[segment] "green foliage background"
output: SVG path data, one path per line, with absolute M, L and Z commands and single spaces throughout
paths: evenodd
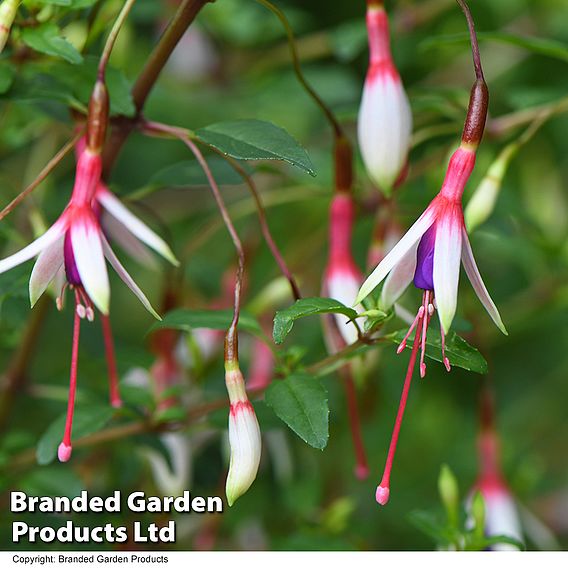
M 256 406 L 264 437 L 264 453 L 258 478 L 247 494 L 219 518 L 195 515 L 177 517 L 177 550 L 193 549 L 211 533 L 214 549 L 337 550 L 410 550 L 431 548 L 433 543 L 408 520 L 415 509 L 442 514 L 435 483 L 442 463 L 450 464 L 465 494 L 476 479 L 476 422 L 480 375 L 456 368 L 448 375 L 439 363 L 430 362 L 428 378 L 413 385 L 393 472 L 391 503 L 380 509 L 373 496 L 383 466 L 407 361 L 388 344 L 377 348 L 377 360 L 358 387 L 371 476 L 364 482 L 356 481 L 343 391 L 335 373 L 321 379 L 329 398 L 329 442 L 323 452 L 306 445 L 259 400 Z M 568 116 L 560 113 L 550 118 L 512 162 L 493 215 L 471 238 L 480 268 L 510 333 L 505 338 L 494 328 L 463 277 L 456 330 L 485 355 L 496 397 L 505 475 L 518 501 L 550 527 L 560 548 L 568 544 L 567 492 L 568 308 L 568 201 L 565 181 L 568 175 Z M 215 122 L 247 118 L 270 121 L 285 128 L 307 149 L 318 176 L 275 162 L 250 162 L 266 205 L 269 223 L 306 296 L 318 296 L 326 257 L 327 213 L 332 189 L 331 132 L 320 112 L 298 84 L 291 69 L 285 37 L 274 16 L 251 0 L 218 0 L 205 8 L 196 21 L 215 59 L 206 73 L 192 73 L 193 46 L 182 46 L 156 86 L 146 106 L 146 117 L 197 130 Z M 4 410 L 0 443 L 0 548 L 12 549 L 8 491 L 19 488 L 32 494 L 75 495 L 83 488 L 101 496 L 116 490 L 158 492 L 144 450 L 165 451 L 156 433 L 138 434 L 76 450 L 70 463 L 40 465 L 29 456 L 46 430 L 65 410 L 71 338 L 71 307 L 58 314 L 50 300 L 30 314 L 26 292 L 31 263 L 0 276 L 0 368 L 8 370 L 36 310 L 46 309 L 39 337 L 18 390 Z M 473 75 L 463 16 L 452 0 L 387 2 L 393 25 L 393 52 L 413 106 L 417 143 L 411 153 L 411 179 L 397 195 L 401 225 L 407 226 L 436 193 L 461 128 Z M 83 58 L 71 47 L 48 55 L 21 47 L 39 48 L 17 27 L 0 63 L 0 186 L 3 205 L 28 184 L 73 131 L 68 107 L 81 111 L 88 99 L 97 55 L 120 2 L 104 1 Z M 184 308 L 206 308 L 222 294 L 222 278 L 236 256 L 208 190 L 191 163 L 184 172 L 171 166 L 192 160 L 183 145 L 132 134 L 112 173 L 111 187 L 167 239 L 183 262 L 181 290 Z M 465 197 L 466 201 L 499 151 L 523 132 L 527 123 L 498 131 L 498 118 L 566 100 L 568 93 L 568 4 L 561 0 L 477 0 L 470 3 L 481 38 L 481 49 L 491 96 L 489 126 Z M 355 122 L 366 66 L 364 2 L 280 1 L 295 30 L 306 76 L 334 110 L 355 142 Z M 138 0 L 111 58 L 113 113 L 130 115 L 134 109 L 127 93 L 173 9 L 165 2 Z M 151 391 L 124 390 L 128 409 L 112 417 L 104 416 L 107 382 L 100 327 L 83 325 L 79 373 L 80 400 L 89 416 L 86 432 L 141 419 L 154 404 Z M 31 241 L 36 231 L 54 221 L 68 199 L 73 182 L 73 160 L 69 157 L 0 227 L 3 257 Z M 280 274 L 260 234 L 250 195 L 213 156 L 212 163 L 248 251 L 246 305 Z M 195 495 L 222 494 L 228 459 L 224 441 L 227 410 L 221 409 L 185 429 L 192 451 L 192 473 L 188 487 Z M 147 334 L 153 321 L 128 290 L 112 275 L 112 315 L 120 374 L 153 364 Z M 318 317 L 298 321 L 284 344 L 288 358 L 313 363 L 326 356 Z M 222 359 L 191 372 L 181 389 L 188 404 L 224 397 Z M 356 191 L 360 205 L 354 245 L 355 257 L 363 269 L 372 226 L 373 189 L 358 161 Z M 53 6 L 47 21 L 59 27 L 72 45 L 80 42 L 92 3 L 71 1 L 71 8 Z M 176 280 L 164 265 L 157 273 L 142 268 L 121 254 L 127 267 L 158 306 L 166 284 Z M 67 518 L 32 514 L 21 520 L 58 526 Z M 75 515 L 75 523 L 95 526 L 107 521 L 102 515 Z M 241 357 L 245 372 L 250 364 L 250 342 L 242 332 Z M 264 319 L 293 302 L 285 293 Z M 413 309 L 418 297 L 409 292 L 404 304 Z M 529 550 L 543 543 L 527 535 Z M 125 513 L 120 525 L 140 519 Z M 34 550 L 66 547 L 36 544 Z M 389 331 L 403 326 L 391 321 Z

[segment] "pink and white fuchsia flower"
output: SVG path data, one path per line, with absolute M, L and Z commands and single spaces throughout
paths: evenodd
M 160 319 L 147 298 L 122 265 L 110 247 L 99 221 L 100 207 L 104 208 L 135 236 L 173 262 L 177 263 L 168 245 L 124 207 L 101 182 L 102 165 L 100 152 L 84 147 L 80 150 L 77 162 L 75 182 L 71 198 L 64 212 L 46 233 L 18 252 L 0 261 L 0 274 L 34 257 L 38 257 L 31 274 L 29 285 L 30 300 L 33 307 L 52 281 L 62 281 L 62 286 L 57 302 L 58 309 L 62 309 L 66 289 L 72 290 L 75 297 L 75 316 L 68 411 L 64 437 L 58 453 L 60 461 L 68 461 L 71 455 L 71 435 L 76 383 L 80 321 L 85 318 L 92 322 L 95 308 L 101 311 L 111 378 L 111 398 L 114 405 L 121 405 L 114 378 L 116 374 L 108 316 L 110 300 L 110 289 L 105 258 L 151 314 Z
M 485 505 L 485 533 L 487 537 L 502 536 L 513 538 L 519 542 L 523 542 L 523 535 L 520 520 L 515 501 L 501 474 L 498 457 L 499 449 L 499 441 L 495 432 L 491 428 L 481 432 L 478 442 L 480 461 L 480 474 L 475 488 L 481 492 Z M 516 546 L 506 543 L 496 543 L 491 546 L 491 550 L 510 551 L 518 550 Z
M 495 323 L 503 333 L 507 333 L 499 313 L 486 288 L 477 267 L 464 223 L 461 198 L 466 184 L 475 164 L 475 149 L 463 143 L 451 157 L 444 182 L 440 191 L 425 211 L 364 282 L 357 297 L 356 303 L 363 301 L 374 288 L 386 278 L 381 295 L 381 302 L 384 308 L 392 307 L 412 281 L 416 287 L 423 290 L 423 302 L 409 331 L 399 349 L 404 349 L 408 337 L 418 324 L 422 325 L 422 342 L 421 375 L 425 374 L 424 354 L 427 328 L 436 307 L 440 318 L 442 339 L 448 333 L 456 311 L 459 275 L 461 261 L 468 277 L 479 299 Z M 449 362 L 444 355 L 444 362 L 449 371 Z
M 253 406 L 248 399 L 243 376 L 237 364 L 233 363 L 226 363 L 226 385 L 230 402 L 229 425 L 230 460 L 229 470 L 226 485 L 226 496 L 230 506 L 249 489 L 256 477 L 261 457 L 261 436 L 260 429 Z
M 329 258 L 323 281 L 323 295 L 336 300 L 350 307 L 354 302 L 362 280 L 362 274 L 354 262 L 351 250 L 351 240 L 354 217 L 354 207 L 353 200 L 350 194 L 346 192 L 338 192 L 333 197 L 330 209 Z M 354 325 L 350 323 L 346 316 L 335 313 L 334 317 L 339 331 L 346 344 L 352 344 L 358 339 L 357 330 Z M 363 307 L 359 306 L 358 311 L 362 311 Z
M 369 42 L 370 60 L 358 117 L 358 137 L 361 154 L 369 177 L 388 195 L 403 174 L 406 167 L 412 129 L 412 117 L 409 102 L 399 75 L 391 56 L 388 19 L 382 2 L 369 2 L 366 18 Z

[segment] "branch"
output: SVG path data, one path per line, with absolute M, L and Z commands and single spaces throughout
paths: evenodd
M 198 13 L 210 0 L 183 0 L 147 61 L 132 89 L 132 96 L 136 111 L 134 119 L 123 117 L 117 124 L 107 144 L 103 156 L 104 172 L 107 176 L 114 164 L 122 147 L 133 128 L 141 113 L 147 98 L 171 54 L 189 26 L 194 20 Z
M 69 141 L 58 152 L 48 163 L 32 183 L 10 202 L 0 213 L 0 220 L 7 216 L 16 207 L 31 193 L 37 188 L 54 169 L 65 156 L 72 150 L 79 139 L 83 134 L 83 129 Z

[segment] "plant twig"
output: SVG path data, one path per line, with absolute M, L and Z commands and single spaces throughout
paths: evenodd
M 98 79 L 104 82 L 104 78 L 107 64 L 119 33 L 128 15 L 136 0 L 125 0 L 122 8 L 118 15 L 108 36 L 99 61 L 98 72 Z
M 273 238 L 267 221 L 266 214 L 259 192 L 253 179 L 239 163 L 231 157 L 227 156 L 217 149 L 212 148 L 215 152 L 228 162 L 234 170 L 238 173 L 248 186 L 253 197 L 257 211 L 260 226 L 265 240 L 276 262 L 285 278 L 287 279 L 290 285 L 294 299 L 297 300 L 301 298 L 301 294 L 297 283 Z
M 48 163 L 38 175 L 33 182 L 0 211 L 0 220 L 4 219 L 14 209 L 31 193 L 37 188 L 54 169 L 65 156 L 72 150 L 79 139 L 83 135 L 83 131 L 81 130 L 59 150 L 59 151 Z
M 105 177 L 110 172 L 122 147 L 133 128 L 139 118 L 147 98 L 171 54 L 189 26 L 194 20 L 198 13 L 210 0 L 182 0 L 177 10 L 146 63 L 132 89 L 132 96 L 136 111 L 134 119 L 123 117 L 115 123 L 115 128 L 105 148 L 103 159 Z

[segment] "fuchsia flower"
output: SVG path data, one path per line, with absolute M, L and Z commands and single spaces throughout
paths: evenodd
M 484 429 L 479 436 L 478 444 L 480 463 L 480 473 L 475 488 L 481 492 L 485 505 L 485 533 L 487 537 L 498 536 L 505 536 L 513 538 L 523 543 L 523 536 L 519 517 L 515 501 L 501 473 L 498 456 L 499 450 L 499 441 L 494 430 L 490 429 Z M 517 550 L 516 546 L 506 543 L 498 543 L 491 546 L 492 550 L 510 551 Z
M 230 506 L 249 489 L 256 477 L 261 457 L 261 433 L 254 409 L 247 396 L 244 379 L 237 363 L 225 363 L 226 371 L 226 385 L 230 402 L 229 425 L 230 460 L 228 476 L 226 482 L 226 496 Z
M 71 454 L 71 433 L 76 383 L 80 320 L 85 318 L 92 322 L 95 307 L 101 312 L 102 316 L 111 380 L 111 399 L 114 405 L 120 405 L 116 382 L 116 369 L 108 319 L 110 296 L 110 290 L 105 257 L 121 278 L 156 319 L 161 319 L 144 294 L 125 269 L 112 250 L 101 227 L 99 219 L 101 206 L 135 236 L 173 262 L 178 263 L 166 243 L 124 207 L 100 181 L 102 165 L 100 153 L 84 147 L 79 150 L 75 182 L 71 198 L 64 212 L 46 233 L 18 252 L 0 261 L 0 274 L 34 257 L 38 257 L 31 274 L 29 286 L 30 299 L 32 307 L 45 291 L 51 282 L 59 279 L 63 282 L 57 302 L 58 309 L 62 309 L 66 289 L 72 290 L 75 298 L 75 316 L 68 415 L 64 437 L 58 453 L 60 461 L 67 461 Z
M 356 302 L 360 302 L 381 282 L 388 276 L 382 291 L 381 299 L 384 307 L 391 307 L 413 280 L 415 287 L 423 290 L 423 302 L 409 331 L 398 350 L 404 349 L 408 337 L 417 325 L 421 324 L 422 347 L 421 364 L 421 376 L 425 374 L 424 356 L 427 327 L 436 308 L 440 319 L 442 338 L 448 333 L 456 310 L 460 263 L 462 262 L 467 275 L 481 302 L 495 323 L 503 333 L 507 333 L 498 311 L 485 286 L 477 267 L 464 223 L 461 199 L 467 181 L 473 169 L 475 161 L 475 149 L 463 143 L 451 157 L 444 182 L 440 191 L 425 211 L 365 281 L 360 289 Z M 444 355 L 444 362 L 449 371 L 449 362 Z
M 362 280 L 362 275 L 354 261 L 351 250 L 351 238 L 354 219 L 354 207 L 353 200 L 350 194 L 346 192 L 337 192 L 332 199 L 330 211 L 329 255 L 322 286 L 324 295 L 340 302 L 350 307 L 354 302 Z M 358 338 L 356 328 L 345 315 L 335 314 L 334 318 L 338 329 L 346 344 L 354 343 Z M 358 311 L 362 311 L 361 306 Z
M 390 47 L 388 19 L 382 2 L 369 2 L 366 17 L 369 41 L 370 61 L 363 92 L 358 118 L 358 140 L 365 167 L 370 177 L 387 195 L 404 174 L 410 143 L 412 128 L 412 117 L 409 103 L 401 79 L 392 59 Z

